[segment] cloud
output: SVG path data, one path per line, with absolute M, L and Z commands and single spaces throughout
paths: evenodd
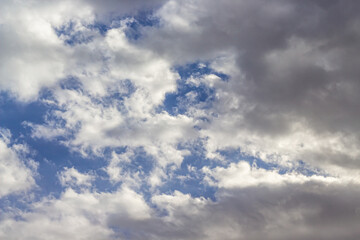
M 58 39 L 50 24 L 40 17 L 33 16 L 22 9 L 23 15 L 19 18 L 11 12 L 20 11 L 17 8 L 11 9 L 6 12 L 2 11 L 0 34 L 2 43 L 0 61 L 1 61 L 0 76 L 1 80 L 0 85 L 1 90 L 10 91 L 20 99 L 25 100 L 34 99 L 42 87 L 53 85 L 58 79 L 64 77 L 65 60 L 67 56 L 67 50 L 62 46 L 62 42 Z
M 99 4 L 95 1 L 66 1 L 31 2 L 21 1 L 16 2 L 8 1 L 3 2 L 4 7 L 0 13 L 1 15 L 0 21 L 1 25 L 0 29 L 1 41 L 2 43 L 0 60 L 1 64 L 0 73 L 0 90 L 10 92 L 18 99 L 24 101 L 32 101 L 37 99 L 39 92 L 45 88 L 51 88 L 55 86 L 62 80 L 70 75 L 74 74 L 74 66 L 78 67 L 81 63 L 80 59 L 87 55 L 92 55 L 79 49 L 74 49 L 70 46 L 64 43 L 67 41 L 66 34 L 72 35 L 74 31 L 81 36 L 78 38 L 95 38 L 99 37 L 99 30 L 90 27 L 98 22 L 110 23 L 112 18 L 110 13 L 117 13 L 114 17 L 126 15 L 130 13 L 135 13 L 139 10 L 147 10 L 161 3 L 163 1 L 107 1 L 106 4 Z M 109 32 L 109 37 L 113 36 L 112 32 L 117 32 L 114 30 Z M 65 31 L 65 34 L 57 32 L 61 30 Z M 66 33 L 67 29 L 71 33 Z
M 26 151 L 26 146 L 21 144 L 14 144 L 12 143 L 10 131 L 6 129 L 0 129 L 0 193 L 0 198 L 4 197 L 11 194 L 18 194 L 27 191 L 36 186 L 34 177 L 36 174 L 37 163 L 29 159 L 24 158 L 22 152 Z
M 107 193 L 85 192 L 77 193 L 71 188 L 66 189 L 62 194 L 59 199 L 45 198 L 39 202 L 35 202 L 31 207 L 31 211 L 27 212 L 9 212 L 2 218 L 0 226 L 0 236 L 10 239 L 36 239 L 61 239 L 65 238 L 82 239 L 111 239 L 115 234 L 115 230 L 107 227 L 107 221 L 110 216 L 117 216 L 128 220 L 126 221 L 148 219 L 150 210 L 144 201 L 142 197 L 130 189 L 124 187 L 113 193 Z M 19 217 L 19 220 L 14 220 L 14 215 Z
M 190 153 L 187 149 L 179 149 L 178 145 L 185 144 L 197 140 L 197 134 L 194 128 L 195 122 L 190 118 L 184 115 L 176 116 L 172 116 L 165 112 L 154 114 L 152 109 L 149 111 L 143 111 L 139 116 L 137 109 L 133 110 L 134 104 L 127 104 L 138 97 L 137 93 L 125 98 L 124 102 L 119 102 L 115 100 L 105 103 L 101 97 L 97 98 L 93 98 L 89 95 L 83 94 L 74 90 L 62 90 L 57 92 L 58 96 L 58 101 L 57 106 L 61 106 L 62 110 L 55 110 L 48 116 L 52 116 L 46 125 L 26 124 L 32 128 L 32 136 L 38 138 L 50 140 L 56 139 L 56 137 L 67 137 L 61 141 L 64 145 L 75 151 L 80 152 L 84 157 L 99 156 L 103 156 L 104 151 L 109 148 L 126 148 L 126 153 L 131 152 L 135 149 L 141 149 L 145 152 L 150 164 L 154 160 L 151 176 L 147 176 L 149 183 L 153 186 L 161 185 L 165 176 L 164 171 L 170 166 L 174 170 L 180 167 L 184 157 Z M 125 180 L 124 173 L 121 169 L 118 157 L 114 157 L 110 161 L 106 171 L 113 181 Z M 56 124 L 61 121 L 64 124 Z M 124 107 L 118 108 L 121 104 Z M 135 155 L 131 161 L 137 156 Z
M 67 167 L 61 172 L 60 172 L 58 176 L 61 184 L 63 186 L 82 186 L 89 187 L 93 184 L 91 182 L 93 181 L 95 177 L 93 175 L 89 174 L 84 174 L 77 171 L 74 167 L 70 168 L 67 168 Z
M 142 42 L 177 64 L 198 61 L 210 61 L 212 68 L 230 76 L 229 80 L 216 85 L 216 100 L 213 104 L 213 108 L 208 110 L 210 123 L 206 122 L 202 127 L 202 136 L 208 139 L 207 148 L 209 157 L 216 156 L 216 151 L 230 147 L 242 149 L 245 153 L 272 161 L 276 160 L 282 162 L 302 160 L 337 175 L 357 167 L 359 154 L 355 147 L 359 144 L 358 125 L 358 97 L 355 93 L 359 87 L 356 77 L 356 53 L 359 48 L 355 40 L 358 35 L 356 10 L 359 6 L 356 2 L 347 3 L 336 1 L 320 2 L 304 1 L 300 3 L 293 1 L 259 1 L 202 1 L 198 2 L 190 1 L 183 2 L 169 1 L 156 13 L 161 20 L 161 28 L 147 30 L 148 38 Z
M 359 234 L 357 227 L 359 223 L 359 198 L 358 185 L 327 184 L 317 181 L 310 181 L 305 184 L 300 183 L 289 183 L 282 185 L 274 185 L 250 187 L 243 189 L 233 188 L 219 191 L 216 202 L 203 198 L 194 198 L 189 195 L 176 191 L 172 194 L 162 194 L 153 196 L 151 200 L 156 209 L 148 206 L 140 195 L 125 187 L 113 193 L 105 193 L 87 192 L 77 193 L 70 188 L 64 191 L 59 199 L 45 199 L 32 205 L 31 211 L 17 213 L 21 217 L 16 220 L 8 213 L 1 219 L 0 236 L 6 236 L 10 239 L 29 238 L 34 237 L 41 239 L 72 237 L 76 239 L 115 239 L 122 238 L 141 239 L 145 238 L 152 239 L 263 239 L 317 239 L 321 238 L 332 239 L 352 239 Z
M 256 166 L 250 166 L 248 162 L 242 161 L 237 162 L 239 163 L 231 163 L 227 168 L 219 167 L 212 169 L 205 167 L 201 170 L 207 175 L 206 178 L 209 184 L 217 186 L 223 188 L 240 188 L 253 187 L 267 185 L 276 186 L 280 185 L 293 184 L 306 184 L 306 182 L 314 181 L 314 182 L 318 181 L 327 184 L 336 184 L 341 180 L 336 178 L 330 177 L 326 177 L 318 175 L 308 176 L 303 175 L 296 172 L 281 174 L 276 170 L 269 170 L 261 168 L 257 168 Z
M 34 100 L 47 109 L 42 121 L 26 120 L 23 124 L 30 132 L 20 129 L 19 139 L 13 141 L 8 130 L 0 130 L 0 198 L 34 189 L 37 163 L 27 158 L 26 145 L 17 142 L 27 141 L 43 152 L 41 142 L 58 147 L 58 143 L 68 148 L 70 157 L 99 161 L 77 170 L 73 162 L 56 162 L 61 195 L 33 192 L 38 198 L 15 201 L 11 207 L 0 211 L 0 237 L 12 239 L 199 239 L 353 239 L 359 235 L 359 181 L 360 133 L 358 64 L 359 40 L 359 3 L 355 1 L 338 1 L 230 0 L 108 1 L 101 3 L 91 0 L 65 1 L 4 1 L 0 16 L 0 89 L 25 105 Z M 267 166 L 260 169 L 238 159 L 258 159 Z M 214 193 L 192 192 L 194 184 L 212 188 Z M 189 187 L 182 181 L 174 183 L 174 179 L 184 179 L 196 182 Z M 202 91 L 211 96 L 201 100 Z M 37 161 L 43 161 L 43 155 L 37 154 Z M 106 187 L 96 183 L 98 176 Z M 129 31 L 141 36 L 131 38 Z M 147 23 L 149 19 L 156 19 L 156 24 Z M 305 170 L 298 168 L 302 163 Z

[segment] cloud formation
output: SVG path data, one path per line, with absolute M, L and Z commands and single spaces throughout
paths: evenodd
M 359 20 L 356 11 L 358 4 L 351 2 L 330 1 L 324 2 L 304 1 L 300 3 L 293 1 L 263 1 L 209 1 L 197 3 L 190 1 L 183 3 L 169 1 L 157 13 L 162 19 L 163 28 L 149 30 L 149 39 L 147 43 L 169 59 L 176 59 L 176 63 L 199 60 L 211 60 L 211 68 L 230 76 L 230 81 L 216 84 L 216 100 L 211 111 L 215 117 L 202 131 L 204 137 L 209 137 L 208 150 L 212 152 L 229 147 L 238 147 L 247 153 L 265 158 L 276 156 L 285 159 L 306 161 L 318 167 L 323 167 L 335 174 L 341 168 L 352 169 L 357 166 L 358 153 L 356 149 L 359 143 L 357 106 L 359 102 L 356 93 L 359 88 L 356 78 L 357 67 L 355 53 L 359 48 L 356 43 L 358 32 L 356 25 Z M 169 47 L 175 43 L 177 48 Z
M 7 196 L 7 195 L 27 191 L 35 186 L 35 179 L 37 164 L 33 160 L 24 158 L 24 154 L 27 150 L 27 146 L 20 144 L 14 144 L 11 139 L 11 134 L 9 130 L 0 128 L 0 173 L 1 171 L 0 180 L 0 198 Z
M 359 40 L 359 2 L 353 1 L 223 0 L 162 0 L 108 1 L 100 3 L 94 0 L 22 1 L 3 1 L 0 15 L 0 100 L 1 113 L 9 111 L 9 118 L 0 115 L 0 238 L 13 239 L 229 239 L 353 239 L 359 235 L 360 133 L 358 64 Z

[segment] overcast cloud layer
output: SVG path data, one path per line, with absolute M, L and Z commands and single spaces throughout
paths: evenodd
M 301 239 L 352 240 L 360 235 L 360 82 L 358 78 L 360 74 L 360 2 L 333 0 L 222 0 L 119 0 L 97 1 L 93 0 L 25 1 L 0 0 L 0 238 L 13 240 L 88 239 L 215 239 L 273 240 Z

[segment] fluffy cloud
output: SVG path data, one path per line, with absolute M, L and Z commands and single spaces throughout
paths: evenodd
M 74 49 L 65 44 L 66 40 L 71 40 L 68 35 L 76 33 L 79 40 L 91 39 L 99 37 L 99 30 L 90 28 L 98 21 L 104 21 L 108 23 L 112 17 L 108 14 L 116 11 L 115 17 L 133 13 L 139 10 L 145 10 L 158 5 L 162 1 L 109 1 L 105 4 L 99 4 L 95 1 L 66 1 L 49 1 L 45 2 L 33 1 L 3 1 L 3 7 L 0 13 L 1 16 L 0 21 L 1 24 L 0 33 L 2 43 L 0 60 L 1 64 L 0 73 L 0 89 L 11 92 L 17 98 L 24 101 L 36 100 L 40 91 L 47 87 L 54 87 L 57 83 L 75 72 L 74 66 L 79 66 L 84 55 L 92 55 L 79 49 Z M 115 34 L 109 33 L 110 38 Z
M 0 198 L 1 198 L 10 194 L 23 192 L 29 190 L 35 186 L 35 182 L 34 178 L 37 164 L 31 160 L 26 160 L 23 156 L 24 150 L 26 153 L 26 146 L 19 144 L 11 144 L 11 136 L 9 130 L 5 129 L 0 129 L 0 194 Z
M 82 53 L 89 57 L 84 60 L 79 59 L 81 67 L 75 68 L 73 73 L 77 78 L 79 89 L 59 87 L 54 87 L 52 93 L 52 99 L 46 102 L 56 110 L 49 111 L 46 125 L 26 124 L 33 129 L 33 137 L 49 139 L 55 139 L 60 136 L 68 138 L 62 142 L 71 149 L 80 152 L 84 155 L 91 154 L 101 155 L 104 149 L 124 147 L 133 148 L 143 148 L 148 155 L 155 158 L 158 169 L 154 169 L 154 175 L 149 180 L 153 186 L 162 183 L 160 175 L 164 175 L 162 171 L 170 165 L 180 166 L 184 156 L 188 154 L 188 151 L 178 149 L 178 145 L 196 139 L 198 134 L 194 128 L 196 121 L 186 115 L 173 116 L 164 111 L 158 111 L 167 93 L 176 91 L 176 81 L 180 76 L 173 70 L 170 62 L 152 51 L 130 41 L 126 36 L 127 24 L 133 20 L 128 18 L 119 22 L 119 26 L 108 31 L 105 36 L 100 36 L 93 41 L 74 47 L 76 55 Z M 108 169 L 113 177 L 115 170 Z M 92 49 L 98 49 L 93 54 Z M 115 163 L 108 165 L 115 167 Z
M 64 186 L 83 186 L 87 187 L 93 185 L 90 183 L 94 180 L 94 176 L 93 176 L 90 174 L 84 174 L 79 172 L 73 167 L 71 168 L 66 168 L 61 172 L 59 173 L 59 177 L 60 183 Z
M 126 221 L 148 219 L 150 210 L 141 196 L 125 187 L 114 193 L 107 193 L 85 192 L 77 193 L 71 187 L 65 190 L 59 199 L 46 198 L 39 202 L 34 203 L 31 207 L 31 211 L 27 212 L 8 212 L 2 219 L 0 226 L 0 236 L 9 239 L 61 239 L 65 238 L 82 239 L 112 239 L 116 234 L 116 230 L 109 227 L 107 222 L 110 217 L 117 217 L 126 219 Z M 14 216 L 21 217 L 15 221 Z

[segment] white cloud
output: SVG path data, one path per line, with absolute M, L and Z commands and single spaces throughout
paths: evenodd
M 62 186 L 82 186 L 89 187 L 92 185 L 92 181 L 94 181 L 96 177 L 90 174 L 85 174 L 81 173 L 73 167 L 71 168 L 66 168 L 58 174 L 59 179 Z
M 319 175 L 306 176 L 302 174 L 295 171 L 289 173 L 281 174 L 276 170 L 269 170 L 261 168 L 257 168 L 256 166 L 250 166 L 250 164 L 244 161 L 241 161 L 237 163 L 231 163 L 227 168 L 219 167 L 212 169 L 205 167 L 201 170 L 206 174 L 206 180 L 210 184 L 217 187 L 224 188 L 239 188 L 269 186 L 279 186 L 289 184 L 304 184 L 311 181 L 317 181 L 326 184 L 338 184 L 342 180 L 332 177 L 326 177 Z
M 2 219 L 0 223 L 0 236 L 7 239 L 62 239 L 66 238 L 77 239 L 92 239 L 96 240 L 103 239 L 111 239 L 116 235 L 116 231 L 108 227 L 109 218 L 114 217 L 118 217 L 126 221 L 141 220 L 149 218 L 150 210 L 144 201 L 141 195 L 125 187 L 124 187 L 113 193 L 104 193 L 88 192 L 76 193 L 73 189 L 69 188 L 64 191 L 59 199 L 46 198 L 39 202 L 33 203 L 31 211 L 25 212 L 20 212 L 19 220 L 12 219 L 12 215 L 17 213 L 7 213 Z
M 45 2 L 33 1 L 3 1 L 3 7 L 0 13 L 0 39 L 2 43 L 0 59 L 1 64 L 0 73 L 0 89 L 11 92 L 16 98 L 25 101 L 36 100 L 40 91 L 47 87 L 54 87 L 60 81 L 72 74 L 84 73 L 92 67 L 98 68 L 93 63 L 91 58 L 104 57 L 93 52 L 94 49 L 84 49 L 84 47 L 72 47 L 65 44 L 64 40 L 69 40 L 67 34 L 71 36 L 75 32 L 85 38 L 91 37 L 97 42 L 97 38 L 101 37 L 97 30 L 89 27 L 98 20 L 109 24 L 113 11 L 117 11 L 116 16 L 135 12 L 140 9 L 147 9 L 152 6 L 158 5 L 162 1 L 115 1 L 109 1 L 100 5 L 94 1 L 49 1 Z M 143 56 L 154 57 L 139 51 L 130 49 L 131 45 L 122 45 L 130 50 L 131 55 L 126 56 L 128 62 L 133 57 L 139 60 L 143 61 L 143 70 L 147 71 L 143 78 L 145 82 L 151 82 L 151 78 L 162 81 L 158 78 L 172 78 L 174 74 L 170 72 L 163 76 L 157 75 L 151 76 L 154 72 L 148 68 L 166 68 L 166 63 L 162 61 L 150 61 Z M 118 30 L 109 30 L 105 42 L 102 38 L 101 44 L 108 42 L 110 47 L 118 47 L 124 36 L 117 34 Z M 161 84 L 147 84 L 150 89 L 157 91 L 162 91 L 175 88 L 172 86 Z M 57 35 L 56 31 L 71 26 L 70 33 Z M 126 71 L 121 77 L 128 78 L 127 71 L 136 74 L 137 70 L 132 71 L 122 64 Z M 120 52 L 117 57 L 112 53 L 119 61 L 122 57 Z M 101 46 L 90 45 L 90 47 L 100 48 Z M 141 56 L 133 55 L 137 51 Z M 115 77 L 120 77 L 118 71 Z M 95 64 L 102 65 L 101 61 Z M 161 99 L 161 95 L 155 96 Z
M 77 7 L 75 2 L 64 1 L 54 2 L 56 1 L 47 2 L 42 5 L 34 1 L 5 1 L 0 12 L 0 22 L 1 50 L 0 59 L 1 63 L 0 74 L 0 89 L 9 91 L 20 100 L 27 101 L 36 99 L 40 90 L 46 87 L 53 87 L 60 79 L 65 78 L 67 69 L 71 63 L 72 50 L 66 47 L 56 34 L 54 28 L 69 21 L 73 18 L 81 18 L 84 20 L 89 17 L 89 13 L 86 7 Z M 71 11 L 72 8 L 79 11 Z
M 10 131 L 4 129 L 0 129 L 0 194 L 0 198 L 11 194 L 24 192 L 29 190 L 35 186 L 35 182 L 34 178 L 37 164 L 31 160 L 24 159 L 21 153 L 26 147 L 20 144 L 11 144 L 11 136 Z
M 122 181 L 127 182 L 127 180 L 129 180 L 134 184 L 136 185 L 140 183 L 140 181 L 135 181 L 137 180 L 141 180 L 134 176 L 129 176 L 129 174 L 123 171 L 121 164 L 122 163 L 128 163 L 132 161 L 132 157 L 133 157 L 135 153 L 132 149 L 130 149 L 125 152 L 121 154 L 117 154 L 114 152 L 112 152 L 112 156 L 108 165 L 106 168 L 106 171 L 110 179 L 110 181 L 114 182 L 118 182 Z
M 56 121 L 48 121 L 47 125 L 28 125 L 32 127 L 34 137 L 40 138 L 51 139 L 55 136 L 67 136 L 68 138 L 62 142 L 70 148 L 80 152 L 85 156 L 89 154 L 95 154 L 100 156 L 105 148 L 127 147 L 131 149 L 142 148 L 148 156 L 155 159 L 155 167 L 160 167 L 156 170 L 154 169 L 153 174 L 149 179 L 151 185 L 160 185 L 164 176 L 163 170 L 172 165 L 180 167 L 184 156 L 188 155 L 189 151 L 185 149 L 178 149 L 179 144 L 193 141 L 197 138 L 197 134 L 194 128 L 195 123 L 191 118 L 183 115 L 172 116 L 165 112 L 155 113 L 153 106 L 148 110 L 138 110 L 137 105 L 141 107 L 142 103 L 137 97 L 146 98 L 141 92 L 136 92 L 128 97 L 125 97 L 123 102 L 115 100 L 109 102 L 105 102 L 102 97 L 93 97 L 88 94 L 73 90 L 59 90 L 55 92 L 56 105 L 62 107 L 61 111 L 55 110 L 49 115 L 65 122 L 64 126 L 56 124 Z M 112 180 L 117 181 L 124 178 L 119 176 L 119 174 L 125 174 L 120 169 L 115 159 L 107 166 L 107 171 Z

